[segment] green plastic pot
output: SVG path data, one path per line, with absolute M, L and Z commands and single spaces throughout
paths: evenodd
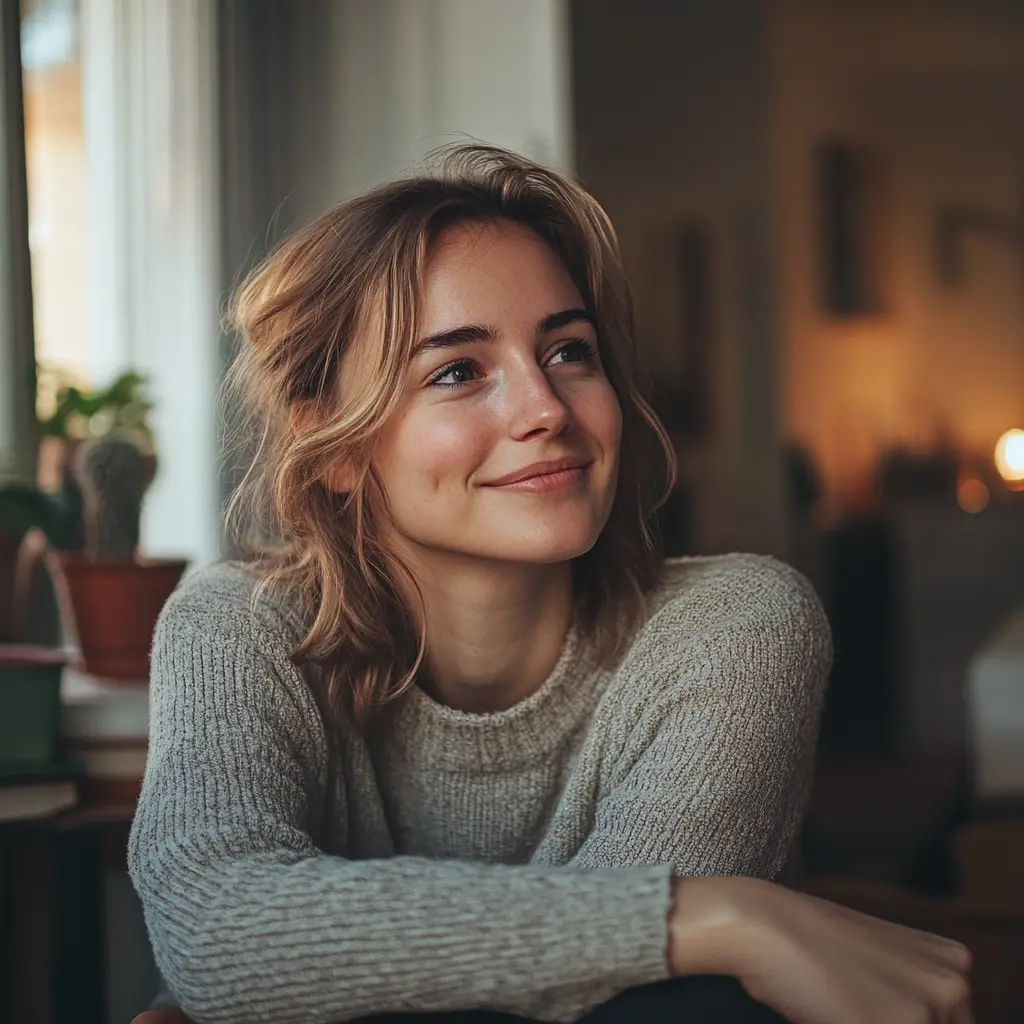
M 0 644 L 0 761 L 51 761 L 58 755 L 61 706 L 60 694 L 62 671 L 69 658 L 64 651 L 40 646 Z

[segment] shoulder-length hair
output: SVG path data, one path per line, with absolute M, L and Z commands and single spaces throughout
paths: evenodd
M 429 171 L 378 187 L 332 209 L 288 239 L 246 278 L 232 300 L 228 321 L 243 339 L 225 383 L 229 399 L 247 418 L 240 431 L 255 427 L 255 447 L 249 469 L 228 506 L 228 524 L 233 538 L 261 580 L 258 590 L 280 591 L 306 624 L 304 637 L 292 656 L 296 664 L 316 664 L 321 708 L 332 723 L 350 719 L 366 730 L 383 706 L 411 686 L 425 651 L 421 609 L 410 609 L 397 582 L 400 575 L 416 589 L 410 571 L 383 545 L 381 525 L 388 513 L 387 497 L 372 464 L 373 439 L 400 402 L 417 331 L 425 269 L 432 245 L 445 226 L 466 221 L 513 221 L 531 228 L 561 260 L 596 323 L 601 361 L 622 410 L 621 460 L 615 499 L 606 525 L 592 549 L 573 560 L 574 611 L 603 664 L 615 660 L 644 609 L 661 562 L 652 515 L 675 483 L 675 456 L 667 434 L 637 387 L 631 301 L 612 224 L 598 203 L 572 180 L 515 154 L 489 146 L 465 145 L 444 151 Z M 368 387 L 340 388 L 345 352 L 370 340 L 378 362 Z M 341 494 L 326 485 L 324 476 L 339 463 L 354 469 L 353 489 Z

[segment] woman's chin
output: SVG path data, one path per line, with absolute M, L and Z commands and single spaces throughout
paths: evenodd
M 532 532 L 527 535 L 496 538 L 492 549 L 499 560 L 532 564 L 546 564 L 567 561 L 584 554 L 591 549 L 596 542 L 598 533 L 590 530 L 567 531 L 563 529 L 539 534 Z
M 461 557 L 476 560 L 540 565 L 567 561 L 585 554 L 595 545 L 604 523 L 589 515 L 558 517 L 546 517 L 541 523 L 534 517 L 517 521 L 516 516 L 489 517 L 487 521 L 466 524 L 460 529 L 453 529 L 452 525 L 457 519 L 445 524 L 435 523 L 435 529 L 414 533 L 405 531 L 403 538 L 407 546 L 425 555 L 432 550 L 447 557 Z

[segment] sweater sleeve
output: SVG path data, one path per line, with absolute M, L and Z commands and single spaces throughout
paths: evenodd
M 550 833 L 532 860 L 589 871 L 666 864 L 677 877 L 738 875 L 776 879 L 802 823 L 812 779 L 821 709 L 832 657 L 831 631 L 822 606 L 810 583 L 793 568 L 770 558 L 743 555 L 718 560 L 719 569 L 706 575 L 698 596 L 685 592 L 669 600 L 644 626 L 619 673 L 620 685 L 605 696 L 591 729 L 592 747 L 582 755 L 600 760 L 598 772 L 577 774 L 574 782 L 587 788 L 598 777 L 597 791 L 570 793 L 569 799 L 594 806 L 593 816 L 579 835 Z M 570 981 L 548 996 L 548 1010 L 565 1014 L 586 1003 L 603 1003 L 617 994 L 614 985 L 599 981 L 580 986 Z
M 670 602 L 654 617 L 631 652 L 633 688 L 601 709 L 607 719 L 604 782 L 596 797 L 593 827 L 579 844 L 569 866 L 589 869 L 669 863 L 678 875 L 740 875 L 776 879 L 799 832 L 811 788 L 821 710 L 832 657 L 831 633 L 822 605 L 808 581 L 795 570 L 770 558 L 744 556 L 702 595 L 699 609 L 686 599 Z
M 376 1013 L 491 1008 L 549 1020 L 574 1020 L 612 992 L 665 978 L 670 869 L 654 865 L 587 871 L 416 859 L 347 860 L 321 852 L 312 841 L 323 803 L 326 745 L 317 706 L 283 645 L 268 644 L 239 616 L 209 615 L 179 591 L 167 606 L 158 625 L 152 656 L 150 750 L 144 784 L 129 843 L 129 872 L 142 903 L 157 966 L 175 1001 L 199 1024 L 246 1022 L 325 1024 Z M 577 994 L 567 1002 L 548 997 L 567 988 Z M 588 999 L 588 986 L 600 979 L 600 993 Z

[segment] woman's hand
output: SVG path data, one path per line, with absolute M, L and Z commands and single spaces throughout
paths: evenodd
M 760 879 L 736 878 L 678 878 L 670 922 L 670 968 L 675 975 L 713 973 L 734 975 L 752 997 L 774 1009 L 795 1024 L 914 1024 L 972 1024 L 968 975 L 972 957 L 965 946 L 939 936 L 896 925 Z

